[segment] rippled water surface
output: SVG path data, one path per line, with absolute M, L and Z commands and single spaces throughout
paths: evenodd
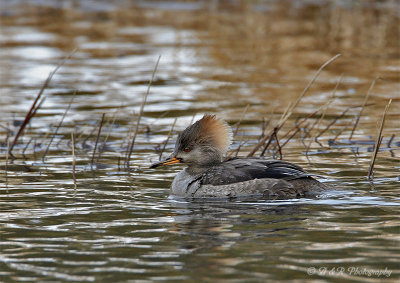
M 399 5 L 394 1 L 351 2 L 347 1 L 35 1 L 6 1 L 1 2 L 0 59 L 0 282 L 70 281 L 87 282 L 221 281 L 226 282 L 310 281 L 398 282 L 400 275 L 400 197 L 400 86 Z M 231 154 L 247 155 L 260 139 L 262 132 L 270 133 L 290 103 L 294 103 L 322 64 L 340 52 L 339 57 L 322 71 L 278 134 L 283 159 L 299 164 L 335 189 L 317 197 L 275 201 L 261 200 L 184 200 L 169 197 L 169 185 L 181 166 L 148 170 L 149 165 L 172 150 L 176 134 L 205 113 L 215 113 L 237 130 Z M 71 55 L 56 73 L 42 95 L 43 101 L 12 151 L 15 160 L 6 152 L 47 77 L 67 55 Z M 386 115 L 382 143 L 375 162 L 373 181 L 366 178 L 384 109 L 391 98 L 392 102 Z M 136 132 L 140 108 L 159 55 L 160 61 Z M 280 159 L 279 147 L 274 141 L 264 155 Z M 73 176 L 72 132 L 76 140 L 76 187 Z M 128 169 L 125 160 L 134 134 L 135 140 Z M 353 124 L 362 109 L 359 123 L 352 134 Z M 366 106 L 361 107 L 374 80 Z

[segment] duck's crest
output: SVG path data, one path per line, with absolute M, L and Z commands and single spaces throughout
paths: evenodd
M 205 114 L 202 118 L 186 129 L 184 132 L 187 132 L 187 134 L 196 135 L 196 137 L 191 137 L 196 143 L 203 144 L 211 143 L 223 153 L 226 153 L 231 143 L 232 139 L 232 131 L 229 125 L 223 120 L 218 118 L 214 115 L 209 114 Z

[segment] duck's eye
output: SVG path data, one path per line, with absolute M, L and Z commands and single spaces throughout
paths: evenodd
M 188 147 L 185 147 L 184 150 L 184 152 L 189 152 L 192 150 Z

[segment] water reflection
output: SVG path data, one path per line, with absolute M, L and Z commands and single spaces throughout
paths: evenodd
M 344 280 L 380 282 L 383 277 L 349 274 L 349 268 L 388 269 L 394 272 L 385 280 L 396 282 L 399 229 L 398 165 L 399 143 L 398 111 L 399 17 L 395 12 L 399 5 L 391 1 L 371 1 L 367 3 L 299 1 L 202 1 L 198 2 L 162 1 L 115 1 L 111 2 L 71 1 L 3 1 L 0 62 L 0 173 L 1 273 L 4 281 L 179 281 L 267 281 Z M 284 158 L 328 179 L 323 180 L 337 189 L 315 198 L 277 201 L 232 200 L 228 201 L 195 201 L 168 199 L 170 183 L 181 167 L 154 171 L 146 167 L 158 159 L 174 120 L 178 119 L 163 155 L 171 151 L 176 133 L 206 112 L 216 113 L 235 127 L 249 104 L 233 146 L 234 152 L 240 146 L 239 154 L 244 156 L 260 137 L 262 131 L 272 128 L 290 102 L 295 100 L 322 63 L 339 52 L 343 56 L 326 68 L 301 102 L 282 131 L 281 140 L 288 129 L 328 101 L 339 80 L 334 100 L 323 114 L 310 118 L 299 134 L 283 148 Z M 43 82 L 59 61 L 76 47 L 78 51 L 57 73 L 43 95 L 46 99 L 15 148 L 18 159 L 6 163 L 7 136 L 11 141 Z M 376 125 L 389 98 L 393 99 L 384 130 L 383 148 L 378 155 L 374 183 L 365 178 L 376 133 Z M 157 59 L 161 53 L 161 61 L 150 92 L 132 154 L 131 171 L 124 168 L 124 159 L 147 85 Z M 312 139 L 348 107 L 362 104 L 371 82 L 378 76 L 383 79 L 377 81 L 352 140 L 348 140 L 358 108 L 352 108 L 316 141 Z M 46 156 L 42 158 L 51 136 L 76 89 L 74 101 Z M 72 131 L 77 139 L 76 190 L 73 185 L 71 142 Z M 91 164 L 100 118 L 104 112 L 106 117 L 100 137 L 95 162 Z M 344 267 L 347 273 L 309 273 L 310 267 L 328 269 Z M 267 155 L 277 154 L 273 148 Z

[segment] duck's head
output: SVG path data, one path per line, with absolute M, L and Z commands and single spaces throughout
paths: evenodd
M 230 146 L 232 138 L 232 132 L 230 126 L 224 121 L 213 115 L 206 114 L 200 119 L 180 133 L 176 142 L 174 152 L 165 160 L 151 165 L 151 168 L 182 162 L 187 164 L 189 168 L 192 167 L 209 167 L 222 162 L 223 156 Z

